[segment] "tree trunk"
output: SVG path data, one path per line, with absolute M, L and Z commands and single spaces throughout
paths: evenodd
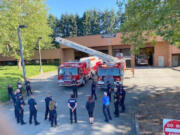
M 21 61 L 21 57 L 18 61 L 18 68 L 19 70 L 22 69 Z

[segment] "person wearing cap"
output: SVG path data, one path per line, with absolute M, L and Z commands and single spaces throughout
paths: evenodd
M 10 103 L 12 98 L 13 101 L 13 89 L 11 85 L 8 85 L 8 95 Z
M 27 124 L 24 122 L 24 107 L 25 103 L 23 98 L 21 94 L 18 98 L 20 99 L 18 99 L 20 103 L 19 104 L 19 120 L 21 123 L 21 125 Z
M 109 99 L 111 103 L 111 89 L 112 87 L 110 82 L 108 80 L 107 82 L 107 96 L 109 96 Z
M 32 124 L 32 117 L 34 117 L 34 119 L 35 125 L 39 125 L 40 124 L 37 120 L 37 104 L 34 98 L 34 95 L 31 95 L 31 97 L 28 101 L 30 114 L 29 120 L 29 124 Z
M 78 99 L 78 90 L 77 81 L 75 79 L 72 81 L 72 85 L 73 93 L 76 99 L 77 97 Z
M 27 83 L 26 86 L 27 95 L 29 98 L 29 95 L 32 95 L 32 91 L 31 88 L 30 83 Z
M 74 114 L 74 119 L 76 124 L 77 122 L 77 113 L 76 115 L 77 102 L 73 94 L 72 94 L 69 100 L 68 101 L 68 107 L 70 111 L 70 121 L 72 125 L 73 121 L 73 118 L 72 118 Z
M 114 88 L 114 104 L 115 112 L 114 110 L 115 117 L 119 117 L 119 96 L 118 89 L 116 88 Z
M 93 95 L 95 97 L 95 101 L 97 99 L 96 92 L 96 82 L 94 80 L 94 78 L 91 85 L 91 95 L 93 99 Z
M 125 91 L 123 86 L 122 86 L 119 92 L 119 101 L 120 99 L 121 112 L 125 112 L 125 102 L 124 104 L 125 101 L 126 91 Z
M 45 112 L 45 119 L 46 121 L 49 114 L 49 104 L 51 100 L 52 102 L 52 97 L 48 91 L 48 95 L 45 99 L 45 109 L 46 107 Z M 50 122 L 50 118 L 49 116 L 49 120 Z
M 112 118 L 110 112 L 109 106 L 110 106 L 109 96 L 107 96 L 107 92 L 104 92 L 104 97 L 102 98 L 103 104 L 103 112 L 105 119 L 106 122 L 110 122 L 108 121 L 113 119 Z M 108 117 L 107 115 L 108 113 Z M 109 119 L 108 120 L 108 118 L 109 118 Z

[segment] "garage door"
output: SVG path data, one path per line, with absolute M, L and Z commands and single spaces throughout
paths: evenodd
M 179 62 L 178 56 L 172 56 L 172 65 L 173 67 L 178 66 L 178 60 Z

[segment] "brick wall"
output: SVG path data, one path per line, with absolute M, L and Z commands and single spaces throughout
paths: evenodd
M 163 56 L 164 58 L 164 66 L 169 66 L 168 62 L 169 60 L 169 47 L 168 43 L 164 42 L 159 42 L 155 45 L 154 50 L 154 66 L 159 66 L 158 58 L 159 56 Z

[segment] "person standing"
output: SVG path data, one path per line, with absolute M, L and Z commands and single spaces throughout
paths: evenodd
M 24 107 L 25 103 L 22 96 L 19 97 L 20 102 L 19 113 L 19 119 L 21 123 L 21 125 L 27 124 L 24 122 Z
M 107 85 L 107 96 L 109 96 L 109 99 L 111 103 L 111 87 L 112 87 L 110 82 L 108 80 Z
M 97 100 L 96 91 L 96 82 L 94 80 L 94 78 L 91 85 L 91 95 L 93 99 L 93 95 L 95 98 L 95 100 Z
M 49 114 L 49 103 L 52 99 L 52 97 L 51 97 L 49 92 L 48 91 L 48 95 L 45 99 L 45 108 L 46 106 L 45 115 L 45 119 L 46 121 Z M 50 118 L 49 116 L 49 120 L 50 122 Z
M 78 94 L 77 81 L 75 80 L 74 79 L 72 83 L 73 85 L 73 93 L 76 99 L 77 97 L 78 99 Z
M 20 78 L 17 83 L 17 89 L 19 89 L 21 94 L 22 94 L 22 88 L 23 90 L 22 84 L 20 80 Z
M 51 100 L 49 103 L 50 119 L 51 123 L 51 127 L 55 126 L 53 125 L 57 126 L 57 117 L 56 104 L 54 100 Z
M 77 122 L 77 113 L 76 115 L 77 102 L 73 94 L 72 94 L 69 100 L 68 101 L 68 107 L 70 111 L 70 121 L 72 125 L 73 121 L 73 118 L 72 118 L 74 114 L 74 119 L 76 124 Z
M 35 125 L 39 125 L 40 124 L 37 120 L 37 104 L 34 98 L 34 95 L 31 95 L 31 97 L 28 101 L 30 113 L 29 122 L 29 124 L 32 124 L 32 117 L 34 117 L 34 119 Z
M 95 123 L 94 122 L 94 116 L 93 115 L 95 106 L 95 102 L 93 100 L 92 96 L 90 96 L 89 95 L 88 100 L 86 104 L 86 108 L 88 112 L 89 118 L 90 125 L 91 124 Z
M 103 100 L 103 112 L 105 119 L 106 122 L 109 122 L 109 120 L 112 120 L 112 119 L 109 108 L 110 105 L 109 96 L 108 97 L 106 92 L 104 92 L 104 96 L 102 100 Z M 108 117 L 107 116 L 108 113 Z M 109 119 L 107 118 L 109 117 Z
M 114 88 L 114 103 L 115 113 L 114 111 L 115 117 L 119 117 L 119 96 L 118 89 L 116 88 Z
M 32 92 L 31 88 L 30 83 L 27 83 L 26 88 L 28 98 L 31 93 L 32 96 Z
M 120 88 L 119 96 L 121 109 L 121 112 L 125 112 L 125 102 L 124 104 L 125 100 L 126 92 L 125 91 L 123 87 L 123 85 L 121 89 Z
M 13 89 L 11 85 L 8 85 L 8 92 L 9 102 L 11 102 L 11 98 L 13 101 Z
M 17 123 L 21 122 L 20 121 L 20 112 L 19 114 L 20 110 L 20 99 L 17 95 L 15 98 L 15 102 L 14 106 L 15 110 L 14 108 L 15 116 Z

